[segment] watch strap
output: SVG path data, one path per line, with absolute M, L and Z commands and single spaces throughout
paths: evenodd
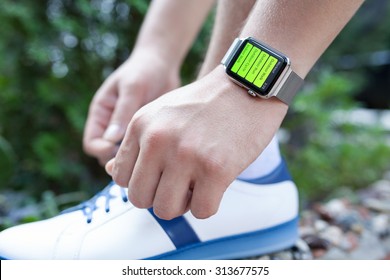
M 304 80 L 293 71 L 290 71 L 290 73 L 281 87 L 275 96 L 282 101 L 288 105 L 292 102 L 292 100 L 298 91 L 299 91 L 303 84 Z

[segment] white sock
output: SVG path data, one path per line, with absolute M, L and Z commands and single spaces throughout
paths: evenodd
M 238 177 L 240 179 L 255 179 L 266 175 L 273 171 L 281 162 L 282 159 L 279 148 L 279 144 L 276 136 L 275 135 L 269 144 L 257 159 L 242 172 Z

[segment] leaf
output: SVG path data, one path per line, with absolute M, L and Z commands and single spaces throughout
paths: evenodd
M 16 160 L 15 154 L 13 150 L 11 145 L 2 137 L 0 135 L 0 188 L 6 186 L 14 174 L 15 170 Z

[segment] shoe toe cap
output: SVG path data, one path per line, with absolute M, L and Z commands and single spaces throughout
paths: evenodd
M 29 223 L 13 227 L 0 232 L 0 258 L 7 259 L 53 259 L 54 257 L 57 240 L 61 233 L 69 224 L 68 215 L 64 215 L 59 220 L 58 218 Z

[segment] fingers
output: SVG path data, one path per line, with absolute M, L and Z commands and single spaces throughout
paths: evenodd
M 112 143 L 103 139 L 97 138 L 98 139 L 93 139 L 88 141 L 88 148 L 89 152 L 88 154 L 95 156 L 98 160 L 100 165 L 104 166 L 108 161 L 114 158 L 118 150 L 118 146 L 113 145 Z
M 117 148 L 113 143 L 102 138 L 102 137 L 105 132 L 114 107 L 115 107 L 115 87 L 112 79 L 108 79 L 97 92 L 91 103 L 89 110 L 83 138 L 83 147 L 85 152 L 90 155 L 98 158 L 99 161 L 102 165 L 115 155 Z
M 111 176 L 112 176 L 112 172 L 115 161 L 115 158 L 112 158 L 112 159 L 108 161 L 105 165 L 105 169 L 107 173 Z
M 107 171 L 112 175 L 115 182 L 121 186 L 128 186 L 129 199 L 137 208 L 146 208 L 153 207 L 156 215 L 161 218 L 169 220 L 181 215 L 190 210 L 195 217 L 202 219 L 210 217 L 217 212 L 220 202 L 228 184 L 226 181 L 219 181 L 221 166 L 209 160 L 197 160 L 195 156 L 191 155 L 187 152 L 175 152 L 170 154 L 157 149 L 157 144 L 162 145 L 166 144 L 171 141 L 166 141 L 158 137 L 153 140 L 148 139 L 149 144 L 140 148 L 132 142 L 136 134 L 127 134 L 115 159 L 109 162 L 106 167 Z M 199 165 L 203 166 L 200 168 L 192 168 Z M 187 153 L 187 157 L 182 155 Z
M 153 202 L 154 212 L 157 216 L 163 219 L 169 220 L 181 215 L 188 211 L 188 208 L 191 197 L 191 183 L 189 174 L 184 170 L 181 169 L 181 166 L 171 164 L 164 170 L 160 178 Z
M 139 151 L 139 146 L 137 140 L 133 137 L 128 137 L 128 133 L 119 148 L 114 161 L 107 164 L 106 168 L 111 175 L 114 181 L 120 186 L 124 187 L 128 187 L 129 182 L 133 172 L 134 167 L 138 157 Z
M 199 180 L 194 184 L 194 189 L 192 195 L 190 207 L 191 212 L 196 218 L 201 219 L 205 219 L 217 213 L 218 209 L 224 193 L 227 187 L 225 184 L 218 183 L 214 183 L 210 181 Z
M 118 81 L 118 77 L 114 75 L 108 78 L 98 90 L 91 104 L 84 133 L 83 145 L 86 153 L 97 158 L 102 165 L 115 156 L 118 149 L 117 144 L 123 139 L 127 126 L 135 112 L 141 107 L 144 102 L 144 88 L 141 83 L 129 82 L 130 81 L 122 82 Z
M 126 128 L 135 112 L 143 105 L 144 101 L 144 88 L 142 85 L 135 83 L 126 83 L 128 84 L 118 86 L 118 98 L 115 105 L 111 115 L 109 119 L 109 123 L 103 135 L 103 139 L 104 139 L 113 143 L 117 143 L 123 139 L 126 129 Z
M 145 154 L 141 149 L 140 155 L 138 155 L 137 161 L 135 164 L 134 169 L 128 184 L 128 193 L 129 199 L 133 204 L 135 206 L 139 208 L 147 208 L 152 207 L 154 198 L 157 187 L 159 183 L 162 171 L 161 166 L 158 160 L 152 159 Z

